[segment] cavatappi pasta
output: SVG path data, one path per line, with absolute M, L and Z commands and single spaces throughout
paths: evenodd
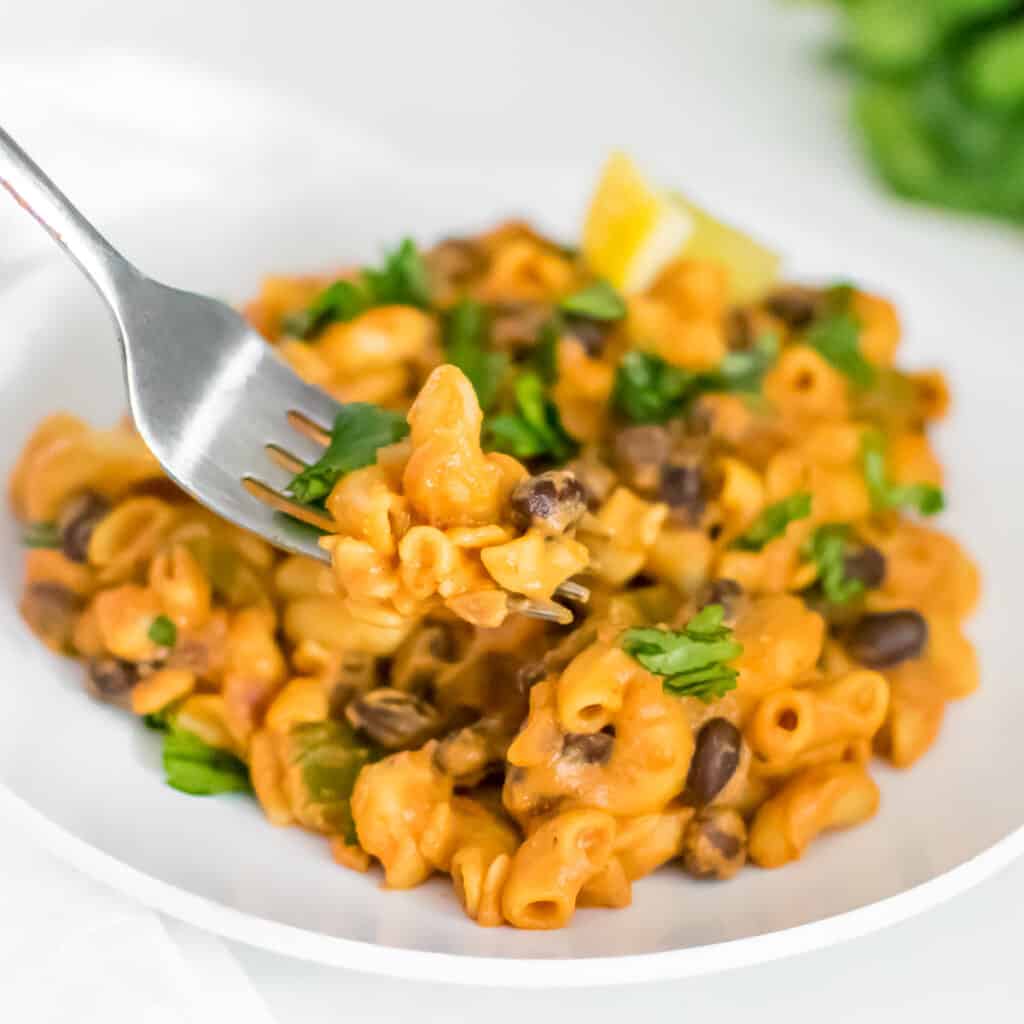
M 740 266 L 682 254 L 628 293 L 610 286 L 588 261 L 515 222 L 478 236 L 444 241 L 422 252 L 406 242 L 381 269 L 317 278 L 269 278 L 247 315 L 299 374 L 349 405 L 357 429 L 388 429 L 365 455 L 321 468 L 293 491 L 333 521 L 322 562 L 283 554 L 206 512 L 172 485 L 129 425 L 97 431 L 69 414 L 53 414 L 32 433 L 9 482 L 12 508 L 27 530 L 23 618 L 46 645 L 84 660 L 87 690 L 162 729 L 168 782 L 191 794 L 251 788 L 270 822 L 322 832 L 337 863 L 360 872 L 379 867 L 386 887 L 408 888 L 447 874 L 467 915 L 480 924 L 552 929 L 569 923 L 577 906 L 627 907 L 634 881 L 666 864 L 697 878 L 728 879 L 747 862 L 769 869 L 797 860 L 821 833 L 866 822 L 879 806 L 873 759 L 908 768 L 936 741 L 947 705 L 978 686 L 977 660 L 962 628 L 978 597 L 978 574 L 957 543 L 922 520 L 941 505 L 942 472 L 925 430 L 949 405 L 942 374 L 896 370 L 899 320 L 887 300 L 854 287 L 773 286 L 737 302 Z M 523 614 L 563 603 L 571 624 Z M 590 588 L 586 604 L 559 589 L 569 580 Z

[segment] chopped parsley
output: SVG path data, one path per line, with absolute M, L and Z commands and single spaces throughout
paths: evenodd
M 626 630 L 621 636 L 621 647 L 648 671 L 663 677 L 663 689 L 672 695 L 696 697 L 706 703 L 720 698 L 736 687 L 737 671 L 728 664 L 742 653 L 742 645 L 735 641 L 732 630 L 723 624 L 724 610 L 720 604 L 710 604 L 694 616 L 681 631 L 659 628 L 634 628 Z
M 556 382 L 558 374 L 558 344 L 562 326 L 560 318 L 556 315 L 541 328 L 537 341 L 531 354 L 531 363 L 544 384 L 550 386 Z
M 746 551 L 759 551 L 770 541 L 783 535 L 790 522 L 805 518 L 811 514 L 812 498 L 811 493 L 799 492 L 765 508 L 758 518 L 747 531 L 734 540 L 733 546 Z
M 35 522 L 27 525 L 22 534 L 22 543 L 25 547 L 34 548 L 58 548 L 61 543 L 60 529 L 55 522 Z
M 515 411 L 494 416 L 487 421 L 486 426 L 490 447 L 522 459 L 545 457 L 560 463 L 569 460 L 578 451 L 578 444 L 564 428 L 556 406 L 546 393 L 543 381 L 538 373 L 529 370 L 517 376 L 514 386 Z
M 607 281 L 598 280 L 562 300 L 559 305 L 561 311 L 569 315 L 593 320 L 610 321 L 622 319 L 627 313 L 626 301 Z
M 482 410 L 486 413 L 493 407 L 508 361 L 503 353 L 488 351 L 489 323 L 486 311 L 480 303 L 467 299 L 458 303 L 447 315 L 444 336 L 445 353 L 448 362 L 457 367 L 465 374 L 473 386 Z
M 248 769 L 244 762 L 228 751 L 210 746 L 195 734 L 173 727 L 165 734 L 162 758 L 166 781 L 169 786 L 187 794 L 203 796 L 229 792 L 252 792 Z
M 695 375 L 667 362 L 658 355 L 638 350 L 631 350 L 624 355 L 617 370 L 612 395 L 612 405 L 628 419 L 635 423 L 662 423 L 681 414 L 695 393 Z
M 805 559 L 816 564 L 818 571 L 818 581 L 823 595 L 830 604 L 841 605 L 859 597 L 865 592 L 864 581 L 846 576 L 846 564 L 848 529 L 844 524 L 828 524 L 819 527 L 805 543 L 801 552 Z
M 875 369 L 865 358 L 860 349 L 861 324 L 852 311 L 851 302 L 854 292 L 852 285 L 842 283 L 827 289 L 825 308 L 823 312 L 808 329 L 803 340 L 837 370 L 844 374 L 858 389 L 866 390 L 875 383 Z
M 396 249 L 386 253 L 381 268 L 365 267 L 356 280 L 342 279 L 334 282 L 316 296 L 307 309 L 286 315 L 282 322 L 282 328 L 289 335 L 305 339 L 314 337 L 331 323 L 348 321 L 375 306 L 400 304 L 429 309 L 431 299 L 428 272 L 412 239 L 404 239 Z
M 330 443 L 318 460 L 297 475 L 289 484 L 289 491 L 298 500 L 307 503 L 317 503 L 327 497 L 339 479 L 348 473 L 374 463 L 378 449 L 402 440 L 410 430 L 403 415 L 366 403 L 349 403 L 340 409 L 333 425 Z
M 886 467 L 886 447 L 884 435 L 880 431 L 871 429 L 864 433 L 861 449 L 861 464 L 873 507 L 877 511 L 911 508 L 924 516 L 935 515 L 945 507 L 944 494 L 939 487 L 926 483 L 916 483 L 904 485 L 894 484 L 889 480 Z
M 626 353 L 617 370 L 611 402 L 617 411 L 634 423 L 662 423 L 682 414 L 690 403 L 702 393 L 755 393 L 760 390 L 764 375 L 777 358 L 780 343 L 774 334 L 765 334 L 749 350 L 729 352 L 715 370 L 696 373 L 671 364 L 656 354 L 635 350 Z
M 706 386 L 702 390 L 711 391 L 754 393 L 760 390 L 764 375 L 777 360 L 779 349 L 779 339 L 774 333 L 766 333 L 757 338 L 749 349 L 730 352 L 725 356 L 716 371 L 710 374 L 704 375 Z
M 144 716 L 143 722 L 148 728 L 164 733 L 162 759 L 166 783 L 173 788 L 190 795 L 205 796 L 228 792 L 251 792 L 249 773 L 246 764 L 229 751 L 211 746 L 192 732 L 177 727 L 167 709 Z
M 362 272 L 364 287 L 372 298 L 374 305 L 407 305 L 427 310 L 431 304 L 430 284 L 427 269 L 415 244 L 411 239 L 405 238 L 396 249 L 386 254 L 381 269 L 364 268 Z
M 168 616 L 161 614 L 153 620 L 148 631 L 148 637 L 157 646 L 170 648 L 175 645 L 177 637 L 177 628 L 175 624 Z

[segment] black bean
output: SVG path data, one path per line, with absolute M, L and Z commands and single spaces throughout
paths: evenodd
M 694 753 L 691 762 L 685 788 L 688 798 L 699 806 L 709 804 L 724 788 L 734 775 L 740 760 L 742 737 L 736 726 L 725 718 L 713 718 L 702 727 L 698 734 Z
M 594 358 L 601 355 L 613 326 L 610 322 L 569 315 L 565 320 L 565 333 L 579 343 L 589 357 Z
M 731 310 L 726 318 L 725 328 L 727 348 L 732 351 L 744 351 L 752 348 L 756 340 L 756 332 L 751 313 L 748 309 L 735 308 Z
M 610 759 L 614 742 L 614 736 L 603 731 L 589 734 L 570 733 L 565 735 L 563 743 L 562 758 L 569 762 L 589 765 L 598 764 L 605 764 Z
M 767 310 L 793 329 L 801 329 L 809 326 L 822 310 L 824 303 L 824 295 L 822 290 L 793 285 L 780 288 L 767 297 L 764 304 Z
M 457 647 L 455 631 L 451 624 L 443 622 L 432 623 L 427 627 L 428 633 L 427 645 L 430 655 L 444 662 L 451 662 L 455 660 L 457 655 Z
M 661 467 L 669 458 L 672 448 L 672 438 L 667 428 L 652 425 L 630 427 L 620 430 L 614 437 L 614 456 L 616 467 L 627 485 L 642 492 L 654 492 L 659 484 Z
M 563 470 L 554 470 L 527 478 L 517 485 L 510 498 L 510 506 L 516 523 L 520 528 L 537 527 L 548 533 L 561 534 L 576 524 L 587 508 L 587 497 L 583 486 L 573 473 Z
M 878 548 L 871 546 L 864 546 L 845 555 L 844 560 L 844 576 L 849 579 L 858 580 L 868 588 L 878 588 L 884 580 L 886 568 L 885 557 Z
M 699 611 L 709 605 L 718 604 L 723 608 L 723 618 L 728 624 L 734 621 L 738 612 L 744 593 L 742 586 L 738 581 L 725 577 L 707 581 L 701 585 L 697 595 L 697 606 Z
M 700 439 L 708 438 L 713 434 L 715 423 L 714 405 L 702 397 L 696 400 L 691 407 L 686 417 L 685 423 L 687 436 Z
M 515 680 L 517 691 L 523 694 L 528 693 L 533 686 L 545 678 L 549 674 L 543 662 L 535 661 L 524 664 L 517 670 Z
M 89 541 L 94 529 L 99 522 L 110 510 L 110 502 L 93 492 L 85 492 L 71 500 L 62 511 L 58 521 L 63 554 L 72 561 L 79 563 L 86 563 Z
M 463 286 L 486 268 L 487 258 L 482 248 L 475 242 L 469 239 L 450 238 L 442 241 L 426 253 L 427 266 L 433 277 L 441 284 L 451 286 Z
M 699 813 L 688 825 L 684 835 L 683 852 L 683 863 L 687 871 L 696 878 L 725 880 L 736 874 L 746 861 L 746 828 L 741 816 L 735 810 L 715 809 Z
M 857 661 L 871 668 L 891 667 L 904 661 L 919 657 L 925 648 L 928 637 L 928 626 L 922 615 L 915 610 L 903 610 L 865 615 L 853 625 L 846 638 L 846 649 Z
M 19 611 L 32 630 L 48 645 L 57 650 L 67 650 L 71 643 L 75 617 L 81 606 L 81 600 L 73 591 L 61 584 L 53 581 L 35 581 L 26 586 L 19 605 Z
M 452 777 L 458 784 L 464 785 L 473 783 L 493 768 L 502 765 L 511 737 L 510 731 L 501 717 L 489 716 L 470 724 L 450 730 L 440 741 L 433 751 L 432 762 L 437 770 Z
M 353 727 L 359 729 L 384 748 L 392 750 L 416 747 L 438 731 L 441 725 L 439 713 L 430 705 L 411 694 L 389 688 L 380 688 L 361 695 L 352 700 L 345 709 L 345 716 Z
M 493 307 L 491 321 L 491 342 L 497 350 L 512 352 L 531 348 L 537 344 L 542 329 L 551 319 L 551 307 L 545 304 L 530 302 L 501 303 Z
M 86 682 L 86 689 L 96 699 L 122 707 L 130 707 L 130 695 L 132 687 L 137 683 L 140 677 L 139 667 L 135 663 L 113 657 L 97 657 L 89 661 Z
M 666 463 L 661 466 L 658 494 L 659 498 L 677 512 L 682 514 L 690 525 L 696 525 L 704 511 L 707 498 L 703 476 L 698 465 L 691 463 Z

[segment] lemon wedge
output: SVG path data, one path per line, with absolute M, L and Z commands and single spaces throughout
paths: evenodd
M 583 232 L 582 252 L 588 266 L 627 295 L 647 289 L 669 262 L 684 257 L 724 263 L 730 271 L 730 298 L 735 302 L 748 302 L 762 295 L 777 278 L 779 256 L 740 231 L 720 221 L 678 193 L 661 192 L 650 185 L 628 155 L 616 151 L 608 158 L 588 210 Z

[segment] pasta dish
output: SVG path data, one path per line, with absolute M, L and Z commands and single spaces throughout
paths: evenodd
M 82 660 L 87 692 L 142 718 L 162 746 L 165 781 L 185 794 L 252 793 L 270 823 L 322 833 L 336 862 L 402 890 L 446 874 L 466 915 L 482 926 L 564 927 L 579 907 L 627 907 L 634 882 L 662 866 L 699 880 L 728 880 L 748 863 L 767 870 L 798 861 L 819 834 L 867 822 L 880 806 L 872 763 L 909 767 L 937 740 L 947 705 L 978 686 L 977 658 L 962 628 L 979 595 L 978 572 L 958 544 L 927 521 L 943 508 L 942 469 L 927 436 L 950 402 L 943 374 L 897 367 L 900 323 L 891 302 L 854 284 L 782 284 L 776 255 L 681 197 L 652 188 L 625 155 L 613 154 L 597 184 L 577 250 L 516 221 L 423 248 L 406 239 L 375 264 L 321 276 L 268 278 L 244 312 L 298 374 L 342 403 L 317 462 L 292 467 L 295 515 L 322 530 L 323 561 L 284 553 L 203 509 L 169 481 L 128 422 L 99 430 L 64 412 L 48 416 L 29 437 L 9 484 L 27 550 L 21 615 L 52 650 Z

